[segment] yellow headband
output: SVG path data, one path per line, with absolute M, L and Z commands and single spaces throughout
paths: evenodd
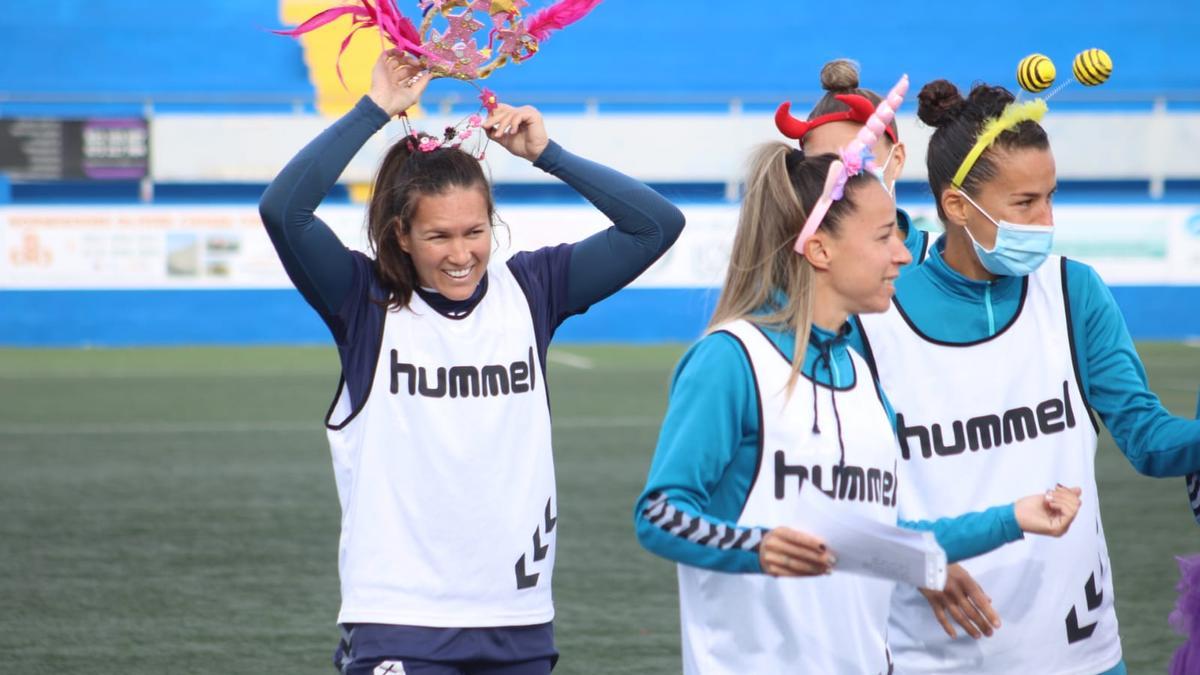
M 953 187 L 960 189 L 965 178 L 980 156 L 996 139 L 999 135 L 1025 121 L 1040 121 L 1049 109 L 1044 100 L 1039 98 L 1025 103 L 1012 103 L 1007 106 L 999 117 L 987 121 L 975 144 L 962 162 L 952 181 Z

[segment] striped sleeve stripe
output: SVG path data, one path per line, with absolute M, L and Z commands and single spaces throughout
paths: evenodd
M 725 550 L 735 549 L 757 552 L 767 530 L 760 528 L 748 528 L 732 527 L 722 523 L 714 523 L 703 518 L 689 515 L 669 503 L 664 493 L 655 492 L 651 494 L 647 503 L 642 511 L 642 517 L 656 527 L 672 535 L 702 546 Z
M 760 528 L 755 528 L 749 540 L 743 543 L 743 548 L 751 551 L 758 552 L 761 546 L 762 541 L 765 535 L 768 530 Z
M 683 523 L 685 518 L 688 516 L 674 507 L 668 507 L 668 511 L 671 516 L 669 521 L 660 525 L 661 528 L 673 534 Z
M 708 545 L 713 539 L 723 535 L 724 525 L 714 525 L 711 523 L 706 522 L 707 531 L 703 535 L 696 539 L 692 540 L 695 543 L 704 546 Z
M 1200 522 L 1200 473 L 1192 473 L 1187 476 L 1187 481 L 1188 493 L 1192 510 L 1197 522 Z
M 666 506 L 666 497 L 661 493 L 656 493 L 651 496 L 651 501 L 648 503 L 643 511 L 643 516 L 652 520 L 658 516 Z
M 732 547 L 738 535 L 738 531 L 737 528 L 727 528 L 725 535 L 717 542 L 716 547 L 723 549 L 728 549 Z
M 698 530 L 703 521 L 698 518 L 694 518 L 688 526 L 676 533 L 677 536 L 690 540 L 691 535 Z
M 701 519 L 697 519 L 698 527 L 692 532 L 688 534 L 687 539 L 694 543 L 702 543 L 712 536 L 714 526 L 710 523 Z
M 662 507 L 654 517 L 648 519 L 656 526 L 663 527 L 673 516 L 676 511 L 664 503 Z
M 754 531 L 750 529 L 744 529 L 741 533 L 733 545 L 734 548 L 743 548 L 745 543 L 749 540 L 749 538 L 753 535 Z

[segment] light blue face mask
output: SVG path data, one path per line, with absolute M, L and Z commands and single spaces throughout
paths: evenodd
M 1052 249 L 1054 228 L 1050 226 L 1032 224 L 1028 225 L 1014 224 L 1004 221 L 997 221 L 977 204 L 966 193 L 959 191 L 964 198 L 998 228 L 995 244 L 990 250 L 984 248 L 973 237 L 968 228 L 963 227 L 972 242 L 977 256 L 984 268 L 993 274 L 1000 276 L 1026 276 L 1039 268 L 1045 261 Z

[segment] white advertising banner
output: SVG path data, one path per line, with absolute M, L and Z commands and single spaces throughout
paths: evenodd
M 199 207 L 139 206 L 13 207 L 0 209 L 0 289 L 117 289 L 282 288 L 290 285 L 253 205 Z M 1110 285 L 1200 285 L 1200 205 L 1063 205 L 1056 208 L 1056 252 L 1093 264 Z M 685 205 L 688 224 L 679 242 L 635 283 L 642 287 L 715 287 L 721 284 L 737 219 L 737 205 Z M 609 225 L 600 213 L 584 205 L 500 205 L 499 214 L 509 226 L 497 230 L 500 254 L 580 239 Z M 364 209 L 356 205 L 331 205 L 317 211 L 349 247 L 365 251 Z M 919 206 L 909 211 L 921 229 L 938 229 L 933 209 Z

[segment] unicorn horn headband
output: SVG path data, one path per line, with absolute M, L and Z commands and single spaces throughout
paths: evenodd
M 831 163 L 821 196 L 807 217 L 794 246 L 794 250 L 803 257 L 805 243 L 813 236 L 834 202 L 843 198 L 845 186 L 850 177 L 860 174 L 865 170 L 873 171 L 878 169 L 869 150 L 878 140 L 893 119 L 909 87 L 908 75 L 903 75 L 896 84 L 880 102 L 853 140 L 839 152 L 840 158 Z
M 552 33 L 586 16 L 602 0 L 560 0 L 523 20 L 521 10 L 529 4 L 526 0 L 421 0 L 419 7 L 424 14 L 419 31 L 398 9 L 394 0 L 357 0 L 351 4 L 329 8 L 313 16 L 294 29 L 274 31 L 278 34 L 296 37 L 326 25 L 343 16 L 352 17 L 352 28 L 340 47 L 336 68 L 341 80 L 340 59 L 355 34 L 365 28 L 375 27 L 397 48 L 414 56 L 436 77 L 449 77 L 468 81 L 485 78 L 507 63 L 524 61 L 533 56 Z M 477 33 L 488 26 L 476 17 L 476 12 L 484 12 L 490 25 L 485 41 L 476 41 Z M 442 33 L 434 28 L 436 18 L 447 24 Z M 451 13 L 455 8 L 463 8 L 460 13 Z

